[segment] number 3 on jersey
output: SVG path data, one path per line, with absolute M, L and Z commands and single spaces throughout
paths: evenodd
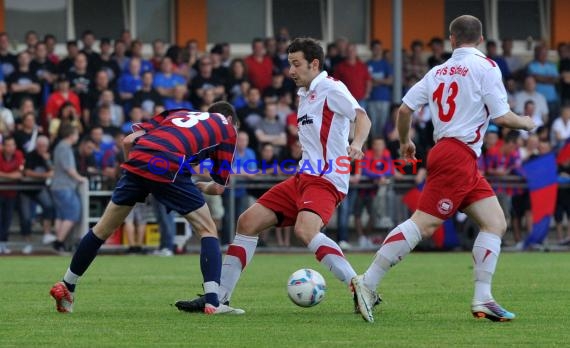
M 445 101 L 447 112 L 444 111 L 444 107 L 443 102 L 444 97 L 445 83 L 440 83 L 437 88 L 434 92 L 432 96 L 432 100 L 437 103 L 438 107 L 438 113 L 439 119 L 443 122 L 449 122 L 452 118 L 454 114 L 456 108 L 455 99 L 458 93 L 459 88 L 457 83 L 454 80 L 449 86 L 446 91 L 447 97 Z
M 186 128 L 190 128 L 196 125 L 201 120 L 205 120 L 209 118 L 211 114 L 207 113 L 191 112 L 190 113 L 186 113 L 186 115 L 181 115 L 181 117 L 174 118 L 171 120 L 173 124 L 179 127 Z

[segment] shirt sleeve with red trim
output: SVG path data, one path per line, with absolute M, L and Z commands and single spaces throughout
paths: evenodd
M 493 119 L 505 115 L 510 109 L 507 98 L 507 94 L 503 83 L 501 73 L 499 68 L 496 66 L 483 73 L 485 74 L 482 80 L 482 94 L 483 100 L 488 109 L 490 119 Z
M 403 98 L 403 102 L 411 109 L 415 111 L 419 109 L 424 105 L 428 103 L 429 99 L 429 95 L 427 87 L 427 79 L 430 75 L 429 73 L 423 77 L 420 81 L 413 85 Z
M 336 86 L 329 91 L 327 97 L 327 104 L 334 113 L 345 117 L 349 118 L 350 121 L 354 121 L 356 117 L 356 109 L 364 110 L 358 103 L 352 95 L 344 84 L 340 82 L 335 83 Z

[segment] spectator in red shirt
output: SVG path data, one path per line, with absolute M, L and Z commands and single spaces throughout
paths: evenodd
M 370 93 L 372 85 L 371 77 L 367 65 L 358 58 L 357 52 L 357 48 L 355 44 L 349 44 L 347 51 L 347 55 L 346 59 L 335 67 L 334 73 L 334 77 L 343 82 L 356 100 L 358 101 L 360 105 L 364 107 L 364 104 Z
M 68 102 L 72 104 L 75 108 L 77 114 L 81 114 L 80 101 L 78 95 L 74 92 L 70 90 L 70 82 L 63 75 L 56 83 L 56 91 L 51 94 L 47 101 L 45 110 L 48 123 L 57 116 L 59 111 L 64 103 Z
M 22 176 L 22 172 L 24 164 L 24 157 L 21 151 L 17 150 L 15 139 L 11 137 L 4 138 L 2 143 L 3 147 L 0 156 L 0 179 L 9 180 L 19 180 Z M 6 243 L 8 239 L 8 233 L 17 200 L 17 191 L 0 191 L 0 254 L 9 254 L 11 251 L 7 248 Z
M 262 92 L 271 85 L 272 81 L 273 63 L 271 57 L 267 56 L 263 40 L 259 38 L 255 38 L 252 43 L 252 55 L 248 56 L 245 61 L 248 71 L 248 77 L 254 87 L 258 88 Z

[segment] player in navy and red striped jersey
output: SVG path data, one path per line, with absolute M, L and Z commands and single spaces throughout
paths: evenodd
M 212 105 L 207 112 L 194 112 L 184 109 L 169 110 L 157 115 L 148 122 L 133 125 L 134 132 L 125 138 L 124 147 L 127 160 L 123 165 L 124 173 L 118 182 L 108 206 L 100 220 L 83 238 L 62 281 L 55 284 L 50 291 L 59 312 L 72 312 L 75 285 L 94 259 L 101 245 L 121 224 L 137 202 L 143 202 L 150 193 L 170 210 L 175 210 L 189 221 L 193 229 L 201 238 L 201 265 L 207 302 L 204 313 L 209 314 L 240 314 L 244 312 L 219 303 L 218 297 L 221 269 L 221 256 L 216 227 L 201 192 L 218 195 L 223 193 L 229 178 L 232 159 L 237 137 L 236 127 L 237 119 L 234 108 L 228 102 L 219 102 Z M 191 179 L 192 173 L 191 164 L 210 157 L 214 164 L 211 171 L 213 181 L 193 183 Z
M 128 159 L 122 166 L 127 171 L 151 180 L 161 182 L 174 182 L 176 178 L 188 181 L 191 171 L 187 164 L 208 157 L 212 159 L 214 164 L 211 175 L 214 180 L 221 185 L 225 186 L 229 177 L 230 169 L 233 157 L 237 135 L 233 126 L 229 124 L 227 119 L 219 114 L 194 112 L 184 109 L 177 109 L 164 112 L 156 116 L 148 122 L 133 125 L 133 130 L 149 132 L 143 137 L 139 138 L 133 146 Z M 181 173 L 182 177 L 178 178 Z

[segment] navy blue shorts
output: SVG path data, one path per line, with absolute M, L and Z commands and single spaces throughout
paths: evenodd
M 166 183 L 153 181 L 142 177 L 127 171 L 124 171 L 116 186 L 111 199 L 114 204 L 126 206 L 133 206 L 138 202 L 144 202 L 148 194 L 152 194 L 160 203 L 164 204 L 168 211 L 175 211 L 182 215 L 185 215 L 202 207 L 205 203 L 202 193 L 189 179 Z

